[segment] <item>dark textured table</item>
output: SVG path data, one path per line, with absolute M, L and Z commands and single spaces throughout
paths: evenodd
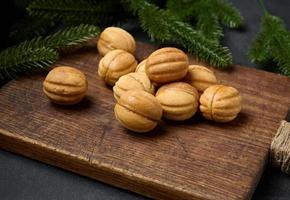
M 68 199 L 73 200 L 104 199 L 109 200 L 118 199 L 137 200 L 146 199 L 145 197 L 98 182 L 57 168 L 4 151 L 0 150 L 0 200 L 47 200 Z M 230 47 L 234 58 L 234 62 L 238 64 L 265 69 L 270 69 L 266 66 L 262 67 L 251 64 L 247 57 L 247 52 L 249 45 L 259 28 L 260 18 L 262 12 L 257 2 L 252 0 L 232 0 L 231 2 L 240 10 L 246 21 L 245 29 L 239 30 L 225 30 L 225 36 L 223 40 L 224 44 Z M 253 197 L 254 200 L 290 200 L 290 177 L 268 166 L 263 176 Z M 290 30 L 290 0 L 271 0 L 266 2 L 266 6 L 270 12 L 283 18 Z M 148 37 L 133 25 L 128 26 L 128 27 L 137 40 L 148 42 Z

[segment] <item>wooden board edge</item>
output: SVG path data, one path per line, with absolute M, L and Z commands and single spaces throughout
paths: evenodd
M 201 196 L 201 194 L 190 193 L 187 191 L 182 190 L 182 188 L 177 188 L 157 180 L 151 180 L 146 177 L 142 177 L 138 175 L 130 173 L 122 169 L 112 168 L 114 167 L 101 163 L 92 163 L 87 159 L 56 148 L 32 139 L 11 133 L 0 128 L 0 148 L 7 151 L 22 155 L 29 158 L 37 160 L 50 165 L 58 167 L 108 184 L 146 196 L 150 198 L 167 199 L 165 200 L 176 199 L 189 199 L 204 200 L 209 198 Z
M 252 188 L 247 192 L 247 196 L 246 199 L 252 199 L 254 193 L 260 181 L 263 174 L 264 173 L 269 161 L 269 157 L 270 149 L 269 147 L 268 151 L 267 155 L 266 153 L 264 160 L 263 158 L 263 163 L 261 165 L 261 170 L 258 171 L 260 172 L 256 174 L 256 178 L 253 178 L 252 184 L 251 182 Z
M 255 68 L 251 66 L 246 66 L 238 64 L 234 64 L 232 67 L 233 69 L 235 68 L 244 70 L 253 72 L 257 73 L 261 73 L 263 75 L 270 76 L 274 76 L 284 79 L 290 79 L 288 76 L 281 74 L 270 71 L 267 71 L 261 68 Z M 233 70 L 230 68 L 231 69 L 221 69 L 213 67 L 216 70 L 221 70 L 226 73 L 227 71 L 228 70 Z

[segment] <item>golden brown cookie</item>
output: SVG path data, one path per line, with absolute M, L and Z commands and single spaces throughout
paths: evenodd
M 108 27 L 101 33 L 98 41 L 97 46 L 99 52 L 102 56 L 106 55 L 109 51 L 111 51 L 115 49 L 121 49 L 128 52 L 132 54 L 134 54 L 136 46 L 135 41 L 131 34 L 124 30 L 120 28 L 116 27 Z
M 146 73 L 150 80 L 157 83 L 163 84 L 171 82 L 180 80 L 185 77 L 188 71 L 188 58 L 186 54 L 182 51 L 179 49 L 171 47 L 165 47 L 167 48 L 162 48 L 155 51 L 148 57 L 145 66 Z
M 131 54 L 123 50 L 113 50 L 108 53 L 100 60 L 98 70 L 98 74 L 107 84 L 112 86 L 117 82 L 120 77 L 124 75 L 135 71 L 137 65 L 137 61 L 136 61 L 134 56 Z
M 162 108 L 160 104 L 157 100 L 153 95 L 142 90 L 131 90 L 124 93 L 121 97 L 119 101 L 115 106 L 115 115 L 118 121 L 125 127 L 130 130 L 137 132 L 147 132 L 152 130 L 156 127 L 162 116 Z
M 228 122 L 236 118 L 242 107 L 241 104 L 241 97 L 237 89 L 236 89 L 232 87 L 221 85 L 215 85 L 206 89 L 200 98 L 200 109 L 202 113 L 203 116 L 208 119 L 211 120 L 218 122 Z
M 135 72 L 140 72 L 147 73 L 145 72 L 145 68 L 146 60 L 148 59 L 145 59 L 139 63 L 136 68 Z
M 184 81 L 188 83 L 197 89 L 200 93 L 204 92 L 204 90 L 213 85 L 217 84 L 217 80 L 213 72 L 209 69 L 203 66 L 197 65 L 189 65 L 189 67 L 187 75 L 185 77 Z
M 70 105 L 75 104 L 81 101 L 85 95 L 88 87 L 87 81 L 85 75 L 79 70 L 75 68 L 66 66 L 58 67 L 51 70 L 46 77 L 43 83 L 43 90 L 47 97 L 53 102 L 57 104 L 66 105 Z
M 173 120 L 179 120 L 177 121 L 185 120 L 190 118 L 196 113 L 198 106 L 198 100 L 199 96 L 198 92 L 195 88 L 188 84 L 183 82 L 173 82 L 175 83 L 171 83 L 164 85 L 158 89 L 157 94 L 156 92 L 156 97 L 160 103 L 163 109 L 163 116 L 166 118 Z
M 153 85 L 145 73 L 141 73 L 133 72 L 134 73 L 130 73 L 123 76 L 118 80 L 113 88 L 114 94 L 115 99 L 118 101 L 122 95 L 124 93 L 129 90 L 143 90 L 149 93 L 154 94 L 154 87 Z

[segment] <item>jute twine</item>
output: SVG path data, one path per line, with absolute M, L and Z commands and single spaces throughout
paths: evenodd
M 277 133 L 272 142 L 271 145 L 270 161 L 272 166 L 280 168 L 282 172 L 286 173 L 290 175 L 290 122 L 283 120 L 277 132 Z

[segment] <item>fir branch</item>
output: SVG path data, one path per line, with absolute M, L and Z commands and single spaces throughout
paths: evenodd
M 228 48 L 227 47 L 223 47 L 216 43 L 206 39 L 203 35 L 196 31 L 191 28 L 191 26 L 185 23 L 177 21 L 175 21 L 170 29 L 171 30 L 173 34 L 172 39 L 174 39 L 176 33 L 177 37 L 175 39 L 177 43 L 185 47 L 190 52 L 194 54 L 200 59 L 204 61 L 206 61 L 211 65 L 218 67 L 223 68 L 229 67 L 230 64 L 232 64 L 232 58 Z
M 126 0 L 123 2 L 127 3 L 132 12 L 138 15 L 141 26 L 152 37 L 159 40 L 164 41 L 176 41 L 180 45 L 184 47 L 190 52 L 195 54 L 199 58 L 206 61 L 212 65 L 219 67 L 227 67 L 232 63 L 232 59 L 229 50 L 225 47 L 221 47 L 216 43 L 206 39 L 200 32 L 195 30 L 188 24 L 181 21 L 176 17 L 172 15 L 168 12 L 164 10 L 160 9 L 156 6 L 146 1 L 142 0 Z
M 267 40 L 267 34 L 266 36 L 264 32 L 259 32 L 261 33 L 258 33 L 255 39 L 256 40 L 252 42 L 251 47 L 249 53 L 249 57 L 250 55 L 251 62 L 262 63 L 266 63 L 270 60 L 269 53 L 270 55 L 269 43 Z
M 97 11 L 102 11 L 97 6 L 97 4 L 93 3 L 92 4 L 88 1 L 84 0 L 67 0 L 63 1 L 55 0 L 34 0 L 27 8 L 28 14 L 32 16 L 35 16 L 45 18 L 52 18 L 50 17 L 62 19 L 63 18 L 67 20 L 78 20 L 80 19 L 75 19 L 73 18 L 78 18 L 80 16 L 73 15 L 77 12 L 81 13 L 83 14 L 79 15 L 84 17 L 79 20 L 87 20 L 86 17 L 92 13 L 94 13 Z
M 202 32 L 203 35 L 208 39 L 218 43 L 222 35 L 223 37 L 223 31 L 219 23 L 217 18 L 211 15 L 207 14 L 203 15 L 199 15 L 198 20 L 196 25 L 196 29 Z
M 253 62 L 265 62 L 272 58 L 276 62 L 279 67 L 280 71 L 285 75 L 290 76 L 290 33 L 281 19 L 266 12 L 262 18 L 261 29 L 256 38 L 252 44 L 249 53 L 250 57 Z
M 149 7 L 146 9 L 142 9 L 138 10 L 139 12 L 135 14 L 138 14 L 140 20 L 139 20 L 141 28 L 148 33 L 149 36 L 153 41 L 155 38 L 163 42 L 165 41 L 169 41 L 171 38 L 171 34 L 169 28 L 168 30 L 168 25 L 165 21 L 159 20 L 157 20 L 158 18 L 163 19 L 167 17 L 167 13 L 163 12 L 159 12 L 158 8 L 154 6 L 150 6 L 148 3 Z
M 244 20 L 239 11 L 233 6 L 229 3 L 224 0 L 211 0 L 213 11 L 218 17 L 221 22 L 226 26 L 230 28 L 237 28 L 241 26 L 244 22 L 243 22 Z
M 50 48 L 43 47 L 37 48 L 30 48 L 28 44 L 22 46 L 10 48 L 0 52 L 0 82 L 14 78 L 18 75 L 22 73 L 32 72 L 37 69 L 43 69 L 49 66 L 57 60 L 58 56 L 57 51 Z
M 185 19 L 198 18 L 199 15 L 213 15 L 226 26 L 230 28 L 236 28 L 242 25 L 244 20 L 239 11 L 233 6 L 228 2 L 224 0 L 168 0 L 167 5 L 167 9 L 174 14 L 179 17 L 183 20 Z
M 206 38 L 211 40 L 215 42 L 219 42 L 220 37 L 223 35 L 221 26 L 220 25 L 218 16 L 213 12 L 210 10 L 214 9 L 212 7 L 212 0 L 204 0 L 202 1 L 197 1 L 194 5 L 193 9 L 193 13 L 196 13 L 196 22 L 197 20 L 196 26 L 195 26 L 197 30 L 201 31 L 202 33 Z
M 167 0 L 166 7 L 169 12 L 179 18 L 180 20 L 185 21 L 191 21 L 189 20 L 193 17 L 196 17 L 197 13 L 196 12 L 196 4 L 200 3 L 199 2 L 199 0 Z
M 113 0 L 102 1 L 84 0 L 34 0 L 27 8 L 28 14 L 36 17 L 63 20 L 66 24 L 76 25 L 84 23 L 87 24 L 95 24 L 102 25 L 106 24 L 111 23 L 116 20 L 121 16 L 117 13 L 120 9 L 120 5 Z
M 64 29 L 46 37 L 42 40 L 43 46 L 46 46 L 52 48 L 57 48 L 68 47 L 80 44 L 93 38 L 94 38 L 99 35 L 100 31 L 101 30 L 97 27 L 92 25 L 86 25 L 82 24 L 82 25 L 77 26 Z
M 46 37 L 41 36 L 33 39 L 29 41 L 25 41 L 14 47 L 11 47 L 1 52 L 0 53 L 0 82 L 7 80 L 14 77 L 19 74 L 26 73 L 30 73 L 37 69 L 43 69 L 48 66 L 55 62 L 58 56 L 57 49 L 65 47 L 65 48 L 70 47 L 74 45 L 80 44 L 98 35 L 100 31 L 97 27 L 90 25 L 80 25 L 80 26 L 69 28 Z
M 223 34 L 222 35 L 222 30 L 220 22 L 227 26 L 231 28 L 237 28 L 243 23 L 243 19 L 237 9 L 230 4 L 225 1 L 221 0 L 168 0 L 167 4 L 167 8 L 171 14 L 173 14 L 183 21 L 191 21 L 193 18 L 196 21 L 195 28 L 203 33 L 205 37 L 216 42 L 218 42 L 220 38 Z
M 269 34 L 269 44 L 272 51 L 272 55 L 273 59 L 277 64 L 278 65 L 281 72 L 285 75 L 290 76 L 290 33 L 281 19 L 275 16 L 273 16 L 269 14 L 265 14 L 265 18 L 263 21 L 265 25 L 264 25 L 266 29 L 265 31 Z

